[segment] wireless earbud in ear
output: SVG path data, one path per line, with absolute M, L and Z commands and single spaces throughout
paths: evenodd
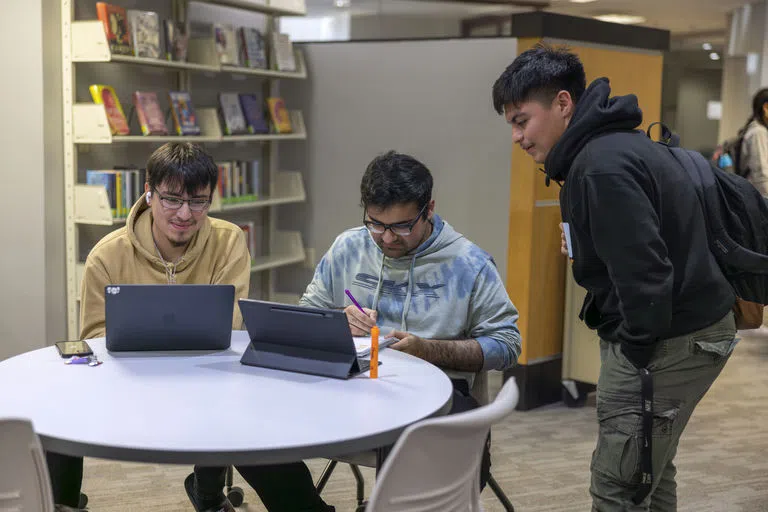
M 147 204 L 150 204 L 151 196 L 151 192 L 147 192 L 146 195 L 146 200 Z

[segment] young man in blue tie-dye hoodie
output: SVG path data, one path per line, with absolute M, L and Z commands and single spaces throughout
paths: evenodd
M 312 281 L 300 301 L 301 305 L 325 308 L 344 308 L 353 335 L 366 336 L 373 325 L 378 325 L 383 335 L 392 332 L 399 340 L 391 347 L 423 359 L 445 370 L 454 384 L 453 413 L 479 406 L 469 393 L 475 373 L 485 370 L 505 370 L 516 363 L 521 347 L 517 310 L 510 300 L 491 256 L 455 230 L 435 213 L 435 202 L 432 198 L 432 175 L 426 166 L 411 156 L 391 151 L 375 158 L 365 171 L 361 184 L 361 204 L 364 210 L 364 226 L 347 230 L 338 236 L 317 267 Z M 486 484 L 490 462 L 486 447 L 480 483 Z M 365 315 L 345 295 L 347 288 L 364 308 Z

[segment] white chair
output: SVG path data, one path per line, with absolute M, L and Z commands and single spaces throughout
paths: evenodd
M 316 487 L 318 492 L 322 492 L 339 462 L 348 464 L 356 481 L 356 491 L 357 505 L 356 512 L 363 512 L 365 508 L 365 482 L 359 467 L 377 467 L 377 455 L 375 451 L 367 451 L 337 456 L 329 461 L 318 480 Z M 470 393 L 481 406 L 489 403 L 489 375 L 487 370 L 476 374 Z M 506 512 L 514 512 L 514 507 L 491 473 L 488 479 L 487 484 L 500 502 Z
M 514 379 L 509 379 L 492 403 L 470 411 L 422 421 L 407 428 L 397 441 L 379 473 L 367 506 L 366 512 L 481 512 L 479 476 L 482 450 L 491 426 L 509 415 L 517 405 L 519 391 Z
M 44 454 L 38 438 L 33 429 L 31 422 L 21 419 L 0 419 L 0 512 L 54 512 L 54 506 L 51 485 Z

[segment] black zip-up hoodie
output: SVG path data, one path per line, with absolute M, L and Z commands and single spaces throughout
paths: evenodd
M 643 119 L 635 95 L 610 97 L 609 79 L 601 78 L 592 83 L 578 102 L 569 125 L 546 159 L 545 168 L 549 178 L 564 183 L 560 193 L 561 215 L 570 226 L 574 279 L 588 291 L 580 316 L 590 328 L 596 329 L 603 340 L 621 343 L 622 352 L 637 367 L 646 367 L 658 340 L 687 334 L 713 324 L 726 315 L 735 302 L 735 295 L 708 248 L 704 214 L 690 179 L 668 150 L 637 129 Z

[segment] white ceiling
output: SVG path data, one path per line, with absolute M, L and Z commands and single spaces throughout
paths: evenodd
M 569 0 L 550 0 L 547 11 L 578 16 L 589 17 L 595 15 L 613 13 L 643 15 L 647 20 L 644 26 L 666 29 L 677 35 L 706 32 L 724 32 L 726 27 L 726 13 L 749 2 L 745 0 L 597 0 L 587 3 L 574 3 Z M 350 5 L 349 9 L 352 16 L 378 14 L 439 17 L 443 18 L 456 17 L 460 18 L 498 14 L 504 14 L 531 10 L 524 8 L 513 8 L 491 4 L 474 4 L 458 2 L 445 2 L 430 0 L 349 0 Z M 309 15 L 326 15 L 339 10 L 334 4 L 334 0 L 306 0 Z

